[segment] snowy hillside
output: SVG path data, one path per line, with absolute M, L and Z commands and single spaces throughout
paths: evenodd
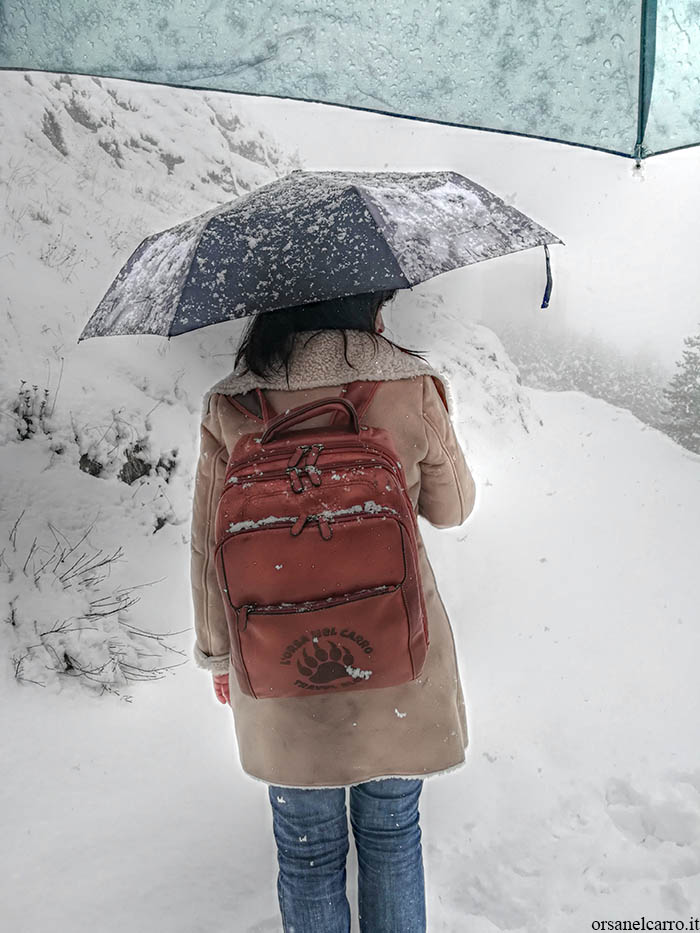
M 159 667 L 183 662 L 183 640 L 150 637 L 187 628 L 189 619 L 161 613 L 164 590 L 187 606 L 185 578 L 192 471 L 196 450 L 201 393 L 215 375 L 228 369 L 229 336 L 209 334 L 175 345 L 153 338 L 75 343 L 83 324 L 129 253 L 144 236 L 291 171 L 297 164 L 257 128 L 247 112 L 235 113 L 218 96 L 146 92 L 138 86 L 83 77 L 4 74 L 0 128 L 2 147 L 0 186 L 4 208 L 0 233 L 3 293 L 0 345 L 0 456 L 3 466 L 0 536 L 13 631 L 9 633 L 14 667 L 21 679 L 58 687 L 54 668 L 64 656 L 70 674 L 91 672 L 80 679 L 128 697 L 127 682 L 156 674 Z M 103 634 L 90 639 L 65 621 L 89 612 Z M 50 623 L 35 632 L 28 639 L 27 624 L 48 615 Z M 144 546 L 150 555 L 146 563 L 139 554 Z
M 6 860 L 0 878 L 5 927 L 23 933 L 51 924 L 56 931 L 279 931 L 271 818 L 263 786 L 239 771 L 230 712 L 216 703 L 208 676 L 193 667 L 189 574 L 189 512 L 201 395 L 230 368 L 240 325 L 222 325 L 166 342 L 152 337 L 74 341 L 117 270 L 142 237 L 301 166 L 256 127 L 254 103 L 238 98 L 66 76 L 0 74 L 0 202 L 4 205 L 0 233 L 0 593 L 0 692 L 4 709 L 0 777 Z M 695 736 L 700 715 L 697 532 L 700 509 L 700 459 L 620 409 L 577 392 L 551 393 L 526 388 L 493 331 L 464 321 L 459 308 L 417 291 L 398 295 L 387 315 L 390 337 L 427 353 L 449 376 L 461 440 L 478 485 L 477 507 L 464 527 L 440 532 L 423 523 L 426 545 L 454 626 L 472 737 L 464 769 L 426 782 L 422 803 L 430 932 L 580 933 L 595 920 L 646 917 L 687 920 L 700 906 L 700 764 Z

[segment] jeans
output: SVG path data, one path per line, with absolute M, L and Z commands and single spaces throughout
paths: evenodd
M 284 933 L 350 933 L 350 908 L 346 894 L 346 857 L 349 847 L 346 808 L 346 788 L 304 789 L 270 785 L 269 790 L 279 869 L 277 887 Z M 358 902 L 361 933 L 425 933 L 426 927 L 424 875 L 418 802 L 423 780 L 390 778 L 369 781 L 349 787 L 350 817 L 358 858 Z

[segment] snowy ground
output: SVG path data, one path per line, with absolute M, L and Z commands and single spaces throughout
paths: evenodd
M 82 323 L 140 237 L 297 166 L 294 159 L 257 131 L 252 107 L 236 126 L 216 96 L 79 79 L 3 75 L 0 264 L 3 285 L 0 348 L 0 581 L 4 620 L 0 650 L 3 755 L 0 764 L 3 837 L 0 894 L 5 929 L 22 933 L 50 927 L 60 933 L 135 931 L 279 933 L 274 853 L 265 787 L 240 773 L 230 712 L 215 701 L 209 677 L 192 665 L 188 579 L 188 513 L 201 393 L 229 368 L 234 329 L 216 328 L 167 343 L 154 338 L 97 340 L 74 346 Z M 522 387 L 496 335 L 433 298 L 402 294 L 388 321 L 397 339 L 425 350 L 448 372 L 456 398 L 459 430 L 480 491 L 476 511 L 462 528 L 439 532 L 423 523 L 426 544 L 455 630 L 472 736 L 464 769 L 426 782 L 422 806 L 430 931 L 579 933 L 596 920 L 648 918 L 686 920 L 700 912 L 700 763 L 696 735 L 699 714 L 697 520 L 700 510 L 700 459 L 616 407 L 576 392 L 553 394 Z M 169 665 L 162 678 L 123 682 L 99 696 L 112 666 L 89 687 L 73 677 L 52 675 L 36 649 L 24 662 L 25 680 L 17 683 L 13 659 L 41 629 L 85 611 L 91 588 L 64 590 L 45 573 L 36 586 L 24 563 L 36 537 L 41 548 L 53 546 L 49 523 L 74 544 L 92 523 L 89 541 L 98 549 L 124 548 L 103 586 L 108 595 L 136 583 L 141 600 L 121 615 L 144 633 L 174 633 L 159 641 L 122 633 L 125 656 L 148 669 Z M 48 388 L 53 410 L 37 434 L 19 442 L 13 406 L 21 379 Z M 54 638 L 57 657 L 67 645 L 87 662 L 105 653 L 105 644 L 76 633 Z M 117 479 L 129 449 L 139 439 L 152 472 L 129 484 Z M 235 172 L 204 181 L 216 157 Z M 102 466 L 98 477 L 78 469 L 83 454 Z M 155 466 L 175 450 L 172 470 Z

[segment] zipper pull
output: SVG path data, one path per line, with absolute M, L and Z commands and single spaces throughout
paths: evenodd
M 293 536 L 298 536 L 301 532 L 308 519 L 308 515 L 300 515 L 294 524 L 290 529 L 290 534 Z
M 245 605 L 240 607 L 237 611 L 237 623 L 239 630 L 246 630 L 247 626 L 249 606 Z
M 318 525 L 321 536 L 324 540 L 330 540 L 332 536 L 332 530 L 329 523 L 326 519 L 322 517 L 318 519 Z
M 287 470 L 290 481 L 291 488 L 294 493 L 300 493 L 304 491 L 304 484 L 298 471 L 299 467 L 292 467 Z
M 288 467 L 292 468 L 296 466 L 302 458 L 303 455 L 309 451 L 309 445 L 299 445 L 296 449 L 291 456 L 288 462 Z
M 323 444 L 316 444 L 307 448 L 305 463 L 305 471 L 313 486 L 317 487 L 321 485 L 321 472 L 319 468 L 315 466 L 317 460 L 321 451 L 325 448 Z

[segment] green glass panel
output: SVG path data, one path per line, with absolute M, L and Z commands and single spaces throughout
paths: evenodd
M 559 140 L 631 154 L 636 140 L 641 0 L 435 0 L 432 4 L 421 0 L 325 0 L 321 4 L 304 0 L 239 0 L 110 0 L 3 0 L 1 8 L 0 67 L 83 73 L 161 83 L 321 101 L 382 112 Z

